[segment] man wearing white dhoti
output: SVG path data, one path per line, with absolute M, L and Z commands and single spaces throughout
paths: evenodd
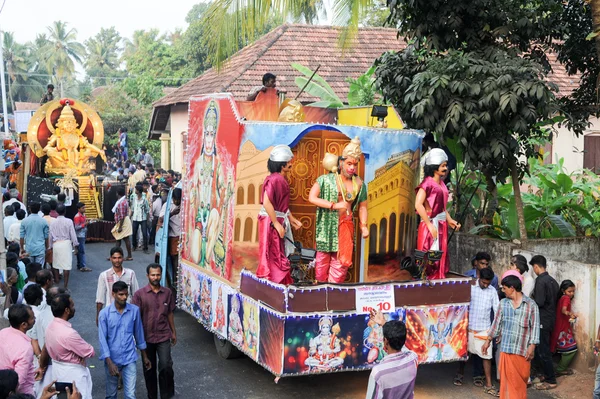
M 65 218 L 66 207 L 62 204 L 57 206 L 57 213 L 59 215 L 50 228 L 50 245 L 52 249 L 52 265 L 55 281 L 59 282 L 59 270 L 63 270 L 64 288 L 68 288 L 69 277 L 72 266 L 73 248 L 78 246 L 79 244 L 75 230 L 73 220 Z
M 92 381 L 90 372 L 86 365 L 86 360 L 94 356 L 94 348 L 81 337 L 68 321 L 75 316 L 75 307 L 73 299 L 68 293 L 55 296 L 51 304 L 52 312 L 55 318 L 50 324 L 46 332 L 46 348 L 52 361 L 52 379 L 59 382 L 74 382 L 80 392 L 83 399 L 92 399 Z

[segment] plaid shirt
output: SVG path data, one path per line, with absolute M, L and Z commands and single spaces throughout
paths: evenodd
M 475 284 L 471 288 L 471 298 L 469 310 L 469 329 L 479 332 L 488 330 L 492 322 L 492 318 L 498 308 L 499 300 L 496 290 L 490 285 L 486 289 L 482 289 L 479 284 L 479 280 L 477 280 Z
M 122 220 L 129 215 L 129 204 L 127 200 L 128 199 L 125 199 L 119 203 L 117 207 L 116 211 L 114 215 L 115 222 L 117 222 L 117 223 Z
M 539 344 L 540 324 L 540 319 L 539 310 L 537 304 L 527 296 L 523 295 L 521 303 L 518 308 L 514 308 L 510 299 L 506 298 L 500 301 L 500 305 L 496 314 L 489 336 L 493 338 L 501 335 L 500 351 L 509 354 L 516 354 L 525 357 L 527 353 L 528 346 L 532 344 L 536 345 Z

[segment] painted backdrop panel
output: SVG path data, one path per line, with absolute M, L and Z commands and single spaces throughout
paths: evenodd
M 186 157 L 187 172 L 184 191 L 183 207 L 184 212 L 181 256 L 187 261 L 227 279 L 231 278 L 232 259 L 231 252 L 233 233 L 233 197 L 236 173 L 235 174 L 241 136 L 241 128 L 233 101 L 226 95 L 215 95 L 199 98 L 192 98 L 190 102 L 189 131 L 187 136 Z

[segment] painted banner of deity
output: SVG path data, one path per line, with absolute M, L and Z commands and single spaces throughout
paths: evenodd
M 287 318 L 285 322 L 284 361 L 284 374 L 297 374 L 327 372 L 346 369 L 368 369 L 381 361 L 386 354 L 383 349 L 383 339 L 382 326 L 376 323 L 367 315 L 333 316 L 325 315 L 320 317 L 294 318 Z M 404 309 L 385 315 L 386 320 L 404 320 Z
M 420 363 L 433 363 L 465 360 L 467 355 L 468 311 L 468 305 L 452 306 L 434 308 L 420 307 L 408 308 L 406 312 L 406 321 L 407 333 L 406 348 L 418 354 Z
M 213 96 L 191 99 L 190 108 L 188 142 L 186 148 L 186 158 L 187 172 L 184 190 L 184 222 L 182 238 L 182 258 L 187 261 L 202 268 L 210 270 L 219 276 L 229 279 L 231 275 L 231 247 L 233 235 L 233 193 L 235 182 L 235 166 L 237 162 L 241 128 L 228 97 Z
M 228 337 L 229 341 L 245 353 L 252 359 L 256 361 L 258 358 L 259 332 L 260 328 L 259 317 L 259 309 L 257 303 L 246 299 L 240 294 L 231 294 L 229 298 Z

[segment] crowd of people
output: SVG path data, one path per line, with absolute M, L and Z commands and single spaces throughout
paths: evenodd
M 473 363 L 473 384 L 484 389 L 488 394 L 505 398 L 526 397 L 528 385 L 538 390 L 551 390 L 557 387 L 557 377 L 573 374 L 569 366 L 577 350 L 572 325 L 578 317 L 571 311 L 571 302 L 575 294 L 575 284 L 570 280 L 564 280 L 560 285 L 547 271 L 547 261 L 543 255 L 534 255 L 528 263 L 523 255 L 512 256 L 510 267 L 499 280 L 490 267 L 491 257 L 488 253 L 480 252 L 473 259 L 473 269 L 467 274 L 478 280 L 471 288 L 471 296 L 469 320 L 468 351 Z M 455 385 L 463 385 L 464 366 L 463 362 L 454 380 Z M 558 353 L 561 357 L 557 369 L 553 364 L 552 353 Z M 500 390 L 493 385 L 493 368 L 500 383 Z M 530 265 L 537 278 L 533 278 L 529 273 Z
M 469 360 L 473 363 L 473 384 L 492 396 L 506 398 L 527 398 L 527 387 L 533 386 L 538 390 L 549 390 L 557 387 L 557 377 L 574 374 L 569 367 L 577 351 L 577 345 L 573 331 L 573 324 L 577 318 L 571 307 L 576 287 L 572 280 L 564 280 L 560 285 L 547 271 L 547 260 L 541 255 L 534 255 L 529 262 L 521 254 L 512 257 L 509 269 L 499 280 L 491 268 L 491 257 L 489 253 L 479 251 L 472 259 L 473 269 L 465 274 L 477 280 L 471 289 L 471 298 L 469 310 L 468 341 Z M 412 398 L 417 371 L 417 358 L 411 351 L 402 351 L 406 337 L 406 326 L 400 321 L 394 320 L 386 322 L 381 312 L 372 311 L 371 317 L 382 327 L 386 355 L 381 362 L 372 369 L 366 399 L 399 398 Z M 454 380 L 454 385 L 463 386 L 465 362 L 461 362 Z M 560 355 L 558 366 L 554 368 L 552 354 Z M 594 399 L 600 397 L 597 392 L 600 387 L 600 378 L 597 379 Z M 501 385 L 499 389 L 494 386 L 494 375 Z M 533 278 L 529 273 L 529 265 L 537 277 Z M 596 346 L 600 347 L 600 326 Z
M 86 362 L 97 354 L 93 346 L 84 340 L 69 321 L 76 315 L 75 302 L 69 291 L 56 285 L 53 274 L 36 262 L 27 266 L 28 281 L 23 290 L 23 298 L 21 303 L 8 301 L 5 306 L 10 327 L 0 330 L 0 399 L 51 398 L 63 387 L 69 399 L 92 399 L 92 379 Z M 139 349 L 142 359 L 148 398 L 170 398 L 175 395 L 171 348 L 177 341 L 173 314 L 175 307 L 175 299 L 171 290 L 161 286 L 162 267 L 158 264 L 149 264 L 146 269 L 148 284 L 140 288 L 134 271 L 123 267 L 123 249 L 114 246 L 110 251 L 111 268 L 101 273 L 98 279 L 96 298 L 98 312 L 96 316 L 99 340 L 99 358 L 104 361 L 106 378 L 106 398 L 117 398 L 118 384 L 122 384 L 125 399 L 136 398 L 137 361 Z M 2 286 L 8 299 L 12 294 L 12 288 L 15 284 L 15 277 L 11 274 L 9 285 Z

